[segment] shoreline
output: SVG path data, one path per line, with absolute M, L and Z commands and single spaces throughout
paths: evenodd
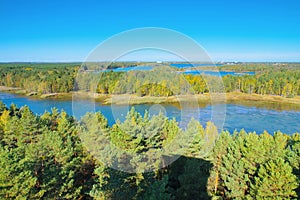
M 300 105 L 300 95 L 292 98 L 286 98 L 281 96 L 273 95 L 247 94 L 239 92 L 232 92 L 221 94 L 210 93 L 190 95 L 181 95 L 165 97 L 144 96 L 142 97 L 138 96 L 135 94 L 120 94 L 116 95 L 104 94 L 100 94 L 88 92 L 80 92 L 58 93 L 38 94 L 35 92 L 26 92 L 24 89 L 4 86 L 0 86 L 0 92 L 7 92 L 19 95 L 26 96 L 37 99 L 71 99 L 72 97 L 81 98 L 92 98 L 96 100 L 94 101 L 100 102 L 105 105 L 113 104 L 120 105 L 128 104 L 132 105 L 143 104 L 148 104 L 153 103 L 157 104 L 164 103 L 178 103 L 183 102 L 187 103 L 196 101 L 199 103 L 207 103 L 228 102 L 226 103 L 235 102 L 247 101 L 254 102 L 265 102 L 276 103 L 289 104 Z
M 300 96 L 292 98 L 287 98 L 280 96 L 269 95 L 249 94 L 242 93 L 236 92 L 229 92 L 231 93 L 218 94 L 210 93 L 191 95 L 182 95 L 166 97 L 157 97 L 149 96 L 139 97 L 135 95 L 124 94 L 120 95 L 109 95 L 105 96 L 96 94 L 96 99 L 98 97 L 102 98 L 102 103 L 105 104 L 128 104 L 128 103 L 133 105 L 137 104 L 156 103 L 187 103 L 191 102 L 191 103 L 195 102 L 208 104 L 221 103 L 232 103 L 243 102 L 248 101 L 246 102 L 267 103 L 274 103 L 287 104 L 300 105 Z
M 12 87 L 4 86 L 0 86 L 0 91 L 8 91 L 19 90 L 23 90 L 20 88 Z

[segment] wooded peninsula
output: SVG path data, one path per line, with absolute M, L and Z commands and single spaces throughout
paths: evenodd
M 221 86 L 208 85 L 215 82 L 220 84 L 220 78 L 213 76 L 203 74 L 197 75 L 173 73 L 181 70 L 168 67 L 164 68 L 154 69 L 150 71 L 142 71 L 134 70 L 126 72 L 116 72 L 111 70 L 138 66 L 138 63 L 123 62 L 125 63 L 95 63 L 82 65 L 79 63 L 4 63 L 0 64 L 0 85 L 2 90 L 11 91 L 15 93 L 43 98 L 52 97 L 59 98 L 70 97 L 70 93 L 77 91 L 87 93 L 92 92 L 96 98 L 100 99 L 105 103 L 112 103 L 112 96 L 125 95 L 131 95 L 132 104 L 159 102 L 175 102 L 179 100 L 171 97 L 184 97 L 188 100 L 189 94 L 195 97 L 202 101 L 210 101 L 209 93 L 213 92 L 211 88 L 216 88 Z M 299 104 L 300 84 L 300 64 L 294 63 L 243 63 L 239 64 L 226 64 L 216 67 L 219 71 L 230 71 L 238 73 L 247 72 L 255 72 L 255 75 L 241 75 L 243 76 L 227 75 L 222 77 L 222 91 L 227 93 L 226 97 L 227 101 L 236 100 L 271 101 L 278 102 Z M 217 70 L 215 67 L 204 67 L 200 70 Z M 139 63 L 139 65 L 149 65 L 149 63 Z M 115 97 L 115 103 L 123 103 L 117 101 Z M 200 67 L 194 67 L 195 71 Z M 98 69 L 106 69 L 102 71 Z

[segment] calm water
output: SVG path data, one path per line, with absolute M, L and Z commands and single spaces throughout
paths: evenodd
M 112 71 L 117 72 L 121 72 L 136 71 L 148 71 L 153 69 L 153 66 L 135 66 L 137 67 L 133 67 L 117 68 L 112 70 Z
M 178 73 L 197 75 L 202 74 L 213 76 L 224 76 L 228 75 L 239 76 L 248 74 L 249 75 L 253 75 L 256 73 L 254 72 L 245 72 L 241 73 L 229 71 L 219 71 L 219 72 L 207 70 L 189 70 L 190 67 L 193 67 L 198 66 L 196 67 L 203 66 L 215 66 L 211 64 L 193 64 L 195 65 L 190 64 L 186 63 L 188 64 L 171 64 L 169 65 L 178 68 L 187 69 L 184 71 Z M 112 69 L 112 71 L 117 72 L 140 71 L 149 71 L 155 68 L 152 66 L 137 66 L 135 67 L 129 67 Z M 111 70 L 107 70 L 105 71 L 109 71 Z M 221 65 L 216 65 L 219 66 Z
M 170 66 L 180 68 L 184 68 L 197 67 L 201 67 L 216 66 L 222 66 L 222 64 L 209 64 L 211 63 L 206 64 L 200 63 L 202 64 L 198 63 L 193 63 L 195 64 L 187 63 L 173 63 L 171 64 L 170 65 Z
M 223 129 L 231 131 L 238 130 L 243 128 L 247 131 L 256 131 L 257 133 L 261 133 L 265 130 L 271 133 L 278 130 L 290 134 L 296 132 L 300 132 L 300 111 L 299 107 L 290 106 L 286 107 L 276 104 L 262 104 L 256 105 L 250 102 L 241 104 L 232 103 L 216 105 L 213 107 L 210 105 L 203 105 L 200 109 L 200 113 L 195 113 L 195 108 L 185 107 L 183 109 L 179 109 L 177 105 L 169 105 L 165 104 L 157 105 L 151 104 L 135 105 L 135 109 L 143 114 L 146 109 L 149 110 L 150 114 L 156 114 L 160 111 L 164 112 L 169 118 L 174 118 L 178 121 L 182 121 L 184 125 L 192 117 L 197 118 L 203 125 L 212 119 L 212 109 L 218 107 L 222 108 L 222 107 L 226 106 L 226 115 Z M 114 123 L 116 119 L 124 120 L 126 114 L 130 108 L 130 106 L 120 105 L 102 105 L 98 102 L 94 102 L 85 99 L 74 101 L 72 104 L 72 100 L 57 100 L 51 99 L 39 100 L 27 97 L 6 93 L 0 92 L 0 100 L 8 106 L 12 103 L 16 104 L 19 107 L 26 105 L 28 105 L 33 112 L 37 114 L 43 114 L 46 110 L 50 112 L 52 107 L 56 107 L 60 110 L 64 110 L 69 114 L 78 118 L 88 111 L 100 111 L 108 118 L 110 126 Z M 214 116 L 218 116 L 217 111 Z
M 188 74 L 196 75 L 203 74 L 213 76 L 224 76 L 229 75 L 238 76 L 249 75 L 253 75 L 256 73 L 254 72 L 245 72 L 241 73 L 229 71 L 220 71 L 216 72 L 218 71 L 197 70 L 187 70 L 181 73 Z

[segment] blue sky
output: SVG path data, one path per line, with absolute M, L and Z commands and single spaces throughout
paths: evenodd
M 135 1 L 128 0 L 124 1 L 80 0 L 54 0 L 50 1 L 32 0 L 0 0 L 0 61 L 81 61 L 101 42 L 113 35 L 129 29 L 144 27 L 160 27 L 172 29 L 183 33 L 194 39 L 205 48 L 214 61 L 300 61 L 300 1 L 296 0 L 260 0 L 243 1 L 231 0 L 198 0 L 165 1 L 161 0 Z

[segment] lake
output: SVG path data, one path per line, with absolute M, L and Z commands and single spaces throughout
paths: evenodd
M 255 75 L 255 72 L 241 72 L 225 71 L 217 71 L 201 70 L 188 70 L 181 72 L 184 74 L 198 75 L 205 74 L 203 75 L 218 76 L 222 76 L 231 75 L 236 76 L 251 75 Z
M 153 66 L 134 66 L 136 67 L 131 67 L 117 68 L 112 70 L 112 71 L 117 72 L 121 72 L 136 71 L 148 71 L 153 69 Z
M 254 72 L 241 72 L 225 71 L 221 71 L 201 70 L 190 70 L 191 67 L 208 66 L 215 66 L 215 65 L 211 64 L 194 64 L 194 65 L 186 63 L 187 64 L 171 64 L 169 65 L 176 68 L 185 69 L 184 71 L 178 71 L 178 73 L 188 74 L 197 75 L 201 75 L 201 74 L 213 76 L 222 76 L 231 75 L 236 76 L 249 75 L 253 75 L 256 73 Z M 133 66 L 129 67 L 120 68 L 112 69 L 103 70 L 106 71 L 122 72 L 135 71 L 150 71 L 154 69 L 154 67 L 152 66 L 138 66 L 132 67 Z M 222 65 L 218 64 L 220 65 L 216 64 L 217 67 Z
M 174 63 L 170 64 L 170 66 L 178 68 L 183 68 L 198 67 L 206 67 L 223 66 L 223 64 L 220 64 L 216 63 L 218 64 L 206 63 L 207 64 L 203 63 L 192 63 L 194 64 L 188 63 Z
M 231 103 L 216 105 L 213 106 L 226 106 L 226 115 L 223 129 L 231 131 L 244 129 L 247 131 L 255 131 L 258 133 L 262 133 L 265 129 L 270 133 L 279 130 L 285 133 L 289 134 L 300 131 L 300 110 L 298 106 L 277 104 L 247 102 L 241 103 Z M 1 101 L 8 106 L 13 103 L 20 107 L 26 105 L 28 105 L 33 112 L 37 114 L 43 114 L 45 110 L 50 111 L 52 107 L 56 107 L 59 110 L 63 110 L 77 118 L 85 114 L 86 111 L 101 111 L 108 120 L 110 125 L 114 124 L 116 119 L 124 120 L 127 112 L 132 106 L 120 105 L 103 105 L 99 102 L 91 102 L 90 100 L 84 99 L 72 102 L 71 98 L 67 100 L 45 99 L 36 99 L 29 97 L 12 94 L 8 93 L 0 92 L 0 101 Z M 174 118 L 178 121 L 185 121 L 180 118 L 184 115 L 183 114 L 191 113 L 190 116 L 186 114 L 186 119 L 193 117 L 198 119 L 203 125 L 212 118 L 213 105 L 201 105 L 199 115 L 196 116 L 192 114 L 194 109 L 186 107 L 182 111 L 177 105 L 167 104 L 161 104 L 159 105 L 153 104 L 134 105 L 137 111 L 143 114 L 145 110 L 149 110 L 150 114 L 156 114 L 161 110 L 164 114 L 170 118 Z

